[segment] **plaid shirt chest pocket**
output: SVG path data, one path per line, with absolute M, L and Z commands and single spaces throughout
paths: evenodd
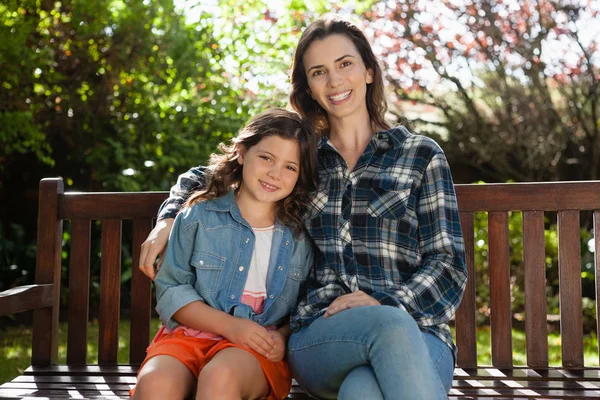
M 401 181 L 393 177 L 379 177 L 370 181 L 369 185 L 367 211 L 369 215 L 374 218 L 400 219 L 405 215 L 412 190 L 412 182 L 408 181 Z
M 196 274 L 196 288 L 200 294 L 211 293 L 218 291 L 222 278 L 224 267 L 226 262 L 226 258 L 209 253 L 205 251 L 194 251 L 190 263 L 195 268 Z

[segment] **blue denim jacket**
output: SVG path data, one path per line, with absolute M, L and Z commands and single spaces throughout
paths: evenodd
M 276 222 L 266 284 L 267 294 L 263 313 L 255 315 L 251 307 L 240 303 L 255 244 L 255 238 L 252 228 L 242 217 L 233 192 L 217 199 L 198 203 L 178 214 L 173 226 L 162 266 L 156 276 L 157 305 L 156 309 L 167 328 L 174 329 L 179 323 L 173 319 L 173 314 L 186 305 L 195 301 L 202 301 L 214 308 L 238 317 L 250 319 L 264 326 L 279 326 L 285 322 L 295 307 L 300 285 L 306 278 L 313 263 L 313 253 L 310 240 L 303 232 L 297 239 L 288 227 Z

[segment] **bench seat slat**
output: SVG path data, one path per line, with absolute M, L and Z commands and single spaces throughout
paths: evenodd
M 100 364 L 116 364 L 118 351 L 118 333 L 120 309 L 120 289 L 121 267 L 121 237 L 122 231 L 121 220 L 117 219 L 107 219 L 102 221 L 101 246 L 102 255 L 101 266 L 100 288 L 101 292 L 100 299 L 99 332 L 98 360 Z
M 490 286 L 491 328 L 492 342 L 492 364 L 498 367 L 507 367 L 512 365 L 512 321 L 510 295 L 510 262 L 508 224 L 508 212 L 489 212 L 488 217 L 488 227 L 489 235 L 488 244 L 489 250 Z
M 152 229 L 152 219 L 137 219 L 133 220 L 132 263 L 131 304 L 130 315 L 131 324 L 130 337 L 130 363 L 141 363 L 146 355 L 146 349 L 148 345 L 150 337 L 151 305 L 152 291 L 151 280 L 145 275 L 138 268 L 142 244 Z
M 91 221 L 87 219 L 77 219 L 71 221 L 71 242 L 69 276 L 68 344 L 67 342 L 67 364 L 85 364 L 87 353 L 88 325 L 89 310 L 90 266 L 91 228 Z
M 580 220 L 579 211 L 558 211 L 558 236 L 559 274 L 560 324 L 563 365 L 567 367 L 582 367 L 584 362 L 583 351 L 583 321 L 581 275 L 580 239 Z
M 596 295 L 596 299 L 599 299 L 600 293 L 600 210 L 594 210 L 593 218 L 594 232 L 594 249 L 595 275 Z M 600 302 L 596 300 L 596 313 L 597 317 L 596 320 L 597 336 L 600 332 L 600 311 Z M 600 363 L 600 340 L 597 340 L 597 346 L 599 358 Z
M 475 367 L 477 363 L 476 312 L 476 289 L 475 280 L 468 279 L 461 304 L 458 309 L 455 318 L 456 324 L 456 344 L 459 349 L 457 363 L 460 367 Z M 467 267 L 468 276 L 475 276 L 474 226 L 474 218 L 473 213 L 460 213 L 460 219 L 464 238 Z
M 546 285 L 545 262 L 544 213 L 539 211 L 525 211 L 523 215 L 523 241 L 524 275 L 525 319 L 527 365 L 533 367 L 548 367 L 548 348 L 547 329 Z

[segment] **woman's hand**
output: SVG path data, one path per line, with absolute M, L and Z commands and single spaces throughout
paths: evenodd
M 244 346 L 258 353 L 267 358 L 273 350 L 275 343 L 275 341 L 266 329 L 252 320 L 235 317 L 235 320 L 229 324 L 222 334 L 226 339 L 233 343 Z
M 378 300 L 370 296 L 362 291 L 357 291 L 355 292 L 339 296 L 330 304 L 325 313 L 324 316 L 326 318 L 347 309 L 362 306 L 374 306 L 381 305 Z
M 160 267 L 162 263 L 164 255 L 164 250 L 167 244 L 172 226 L 174 222 L 174 218 L 167 218 L 158 222 L 148 236 L 146 240 L 142 243 L 139 264 L 139 269 L 153 281 L 155 277 L 155 273 Z M 155 269 L 155 262 L 158 255 L 161 255 L 160 259 L 157 264 Z

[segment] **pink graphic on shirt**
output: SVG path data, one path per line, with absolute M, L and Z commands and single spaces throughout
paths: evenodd
M 224 337 L 211 333 L 197 330 L 184 325 L 180 325 L 171 330 L 163 326 L 159 329 L 152 342 L 156 342 L 162 335 L 183 331 L 184 335 L 201 339 L 222 340 Z M 255 314 L 259 314 L 263 313 L 266 293 L 256 293 L 248 291 L 244 291 L 240 303 L 250 306 L 253 310 Z M 276 326 L 270 326 L 265 328 L 268 330 L 275 330 Z

